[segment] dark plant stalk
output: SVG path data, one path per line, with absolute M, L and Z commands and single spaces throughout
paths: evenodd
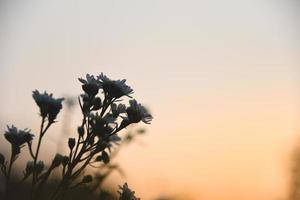
M 84 153 L 84 149 L 87 139 L 87 138 L 89 134 L 87 130 L 87 135 L 86 140 L 83 140 L 81 149 L 80 150 L 77 156 L 77 153 L 79 149 L 80 141 L 81 137 L 78 133 L 77 143 L 74 152 L 72 156 L 72 152 L 70 149 L 69 161 L 68 166 L 66 172 L 63 172 L 63 176 L 61 181 L 54 192 L 53 193 L 51 197 L 51 199 L 59 199 L 60 197 L 60 195 L 65 195 L 59 193 L 66 193 L 67 189 L 67 186 L 69 181 L 69 177 L 71 177 L 73 169 L 77 164 L 78 157 L 82 158 L 81 157 Z M 83 112 L 83 118 L 82 122 L 81 127 L 85 127 L 86 122 L 86 118 Z M 79 98 L 79 102 L 81 109 L 82 107 L 80 100 Z
M 16 156 L 14 152 L 15 152 L 13 148 L 13 147 L 12 145 L 12 150 L 10 151 L 12 151 L 9 164 L 8 170 L 6 174 L 6 181 L 5 196 L 7 197 L 9 192 L 10 184 L 10 178 L 11 174 L 12 166 L 15 160 L 15 156 Z
M 42 191 L 44 186 L 48 179 L 51 173 L 55 167 L 54 168 L 52 164 L 47 171 L 46 170 L 45 175 L 44 173 L 42 177 L 41 175 L 41 179 L 40 182 L 37 187 L 36 198 L 38 198 Z
M 42 117 L 42 123 L 41 121 L 40 132 L 37 147 L 35 155 L 33 155 L 33 169 L 34 169 L 32 173 L 32 177 L 31 194 L 31 199 L 34 199 L 34 188 L 36 184 L 38 177 L 37 177 L 38 175 L 35 169 L 36 169 L 36 166 L 40 149 L 41 144 L 42 140 L 43 137 L 46 132 L 51 125 L 52 124 L 48 122 L 48 123 L 44 130 L 45 117 Z

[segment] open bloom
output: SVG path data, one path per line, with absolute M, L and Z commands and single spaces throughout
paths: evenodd
M 123 187 L 119 186 L 120 190 L 119 193 L 120 195 L 119 200 L 140 200 L 140 198 L 139 198 L 134 195 L 136 193 L 129 188 L 127 183 L 126 183 L 122 186 Z
M 108 97 L 112 99 L 115 98 L 119 98 L 123 96 L 128 96 L 129 98 L 131 93 L 132 94 L 133 93 L 133 89 L 129 86 L 126 83 L 126 79 L 120 80 L 112 80 L 110 79 L 102 73 L 97 77 L 100 84 L 100 86 L 108 96 Z
M 53 123 L 61 109 L 62 109 L 62 102 L 64 99 L 65 98 L 60 98 L 56 99 L 52 97 L 52 94 L 48 94 L 46 91 L 42 94 L 41 92 L 40 94 L 38 90 L 34 90 L 36 91 L 33 91 L 33 95 L 32 95 L 36 103 L 39 107 L 40 109 L 40 113 L 43 118 L 48 117 L 48 119 L 49 123 Z
M 94 77 L 95 76 L 91 75 L 87 74 L 86 76 L 86 80 L 85 80 L 82 78 L 77 79 L 83 84 L 82 87 L 82 88 L 89 96 L 93 97 L 98 93 L 100 84 L 99 83 Z
M 18 130 L 13 124 L 11 127 L 7 126 L 7 130 L 6 130 L 4 135 L 6 140 L 11 144 L 13 148 L 12 148 L 14 152 L 12 152 L 16 154 L 20 153 L 20 150 L 22 146 L 26 143 L 31 143 L 32 140 L 34 135 L 30 133 L 30 130 L 26 129 L 22 130 Z
M 148 111 L 148 110 L 134 99 L 129 101 L 130 106 L 126 109 L 127 116 L 127 120 L 131 123 L 137 123 L 141 121 L 142 121 L 147 124 L 151 124 L 150 123 L 153 118 L 152 116 Z
M 105 117 L 101 117 L 97 112 L 94 116 L 94 114 L 90 114 L 90 123 L 92 130 L 93 134 L 100 137 L 101 138 L 103 138 L 107 136 L 112 133 L 113 129 L 110 125 L 110 124 L 114 122 L 115 118 L 114 118 L 109 114 L 108 113 Z
M 114 117 L 118 117 L 120 115 L 118 114 L 125 113 L 126 113 L 126 108 L 125 104 L 119 103 L 121 104 L 116 105 L 118 104 L 115 103 L 111 104 L 111 110 L 112 114 Z

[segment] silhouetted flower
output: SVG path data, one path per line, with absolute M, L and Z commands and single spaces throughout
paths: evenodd
M 36 91 L 33 91 L 33 95 L 32 95 L 36 103 L 39 107 L 40 109 L 40 113 L 43 118 L 48 117 L 48 119 L 49 123 L 53 123 L 61 109 L 62 109 L 62 102 L 64 99 L 65 98 L 60 98 L 56 99 L 52 97 L 52 94 L 49 94 L 45 91 L 42 95 L 38 90 L 34 90 Z
M 93 97 L 98 93 L 99 89 L 99 82 L 95 79 L 93 75 L 91 75 L 87 74 L 86 76 L 86 80 L 85 80 L 82 78 L 77 79 L 82 83 L 83 83 L 82 88 L 89 96 Z
M 110 79 L 102 73 L 96 78 L 98 78 L 100 85 L 100 86 L 108 96 L 108 97 L 112 99 L 115 98 L 119 98 L 123 96 L 128 96 L 129 98 L 131 93 L 132 94 L 133 93 L 133 89 L 130 86 L 126 85 L 126 79 L 120 80 L 112 80 Z
M 75 138 L 69 138 L 68 143 L 68 145 L 71 151 L 74 147 L 76 142 Z
M 38 174 L 42 172 L 44 168 L 44 162 L 42 161 L 38 161 L 36 164 L 36 169 L 35 170 Z
M 32 174 L 32 173 L 34 170 L 34 162 L 32 161 L 28 161 L 26 165 L 25 173 L 27 176 L 31 174 Z
M 126 108 L 125 104 L 119 103 L 121 104 L 116 105 L 118 104 L 113 103 L 112 105 L 111 103 L 111 110 L 112 114 L 114 117 L 118 117 L 120 115 L 118 114 L 124 113 L 126 112 Z
M 11 127 L 7 126 L 7 130 L 4 135 L 7 141 L 10 142 L 13 148 L 14 154 L 16 154 L 20 153 L 20 148 L 26 143 L 31 143 L 32 140 L 34 135 L 30 133 L 30 130 L 26 129 L 22 130 L 18 130 L 13 124 Z
M 100 97 L 97 97 L 93 99 L 93 105 L 92 110 L 97 110 L 101 108 L 102 106 L 102 102 Z
M 129 188 L 127 183 L 125 183 L 122 187 L 120 186 L 119 185 L 120 191 L 117 192 L 120 194 L 119 200 L 140 200 L 140 198 L 139 198 L 134 195 L 136 193 Z
M 66 166 L 69 162 L 69 157 L 67 156 L 63 156 L 62 163 L 63 166 Z
M 153 118 L 151 114 L 150 115 L 146 108 L 139 103 L 134 99 L 129 101 L 130 106 L 126 109 L 127 116 L 127 120 L 131 123 L 137 123 L 141 121 L 142 121 L 147 124 L 150 124 L 150 122 Z
M 77 129 L 77 131 L 80 137 L 83 137 L 84 136 L 84 132 L 85 132 L 83 127 L 81 126 L 80 125 Z
M 6 192 L 11 191 L 10 177 L 12 170 L 12 166 L 23 146 L 27 143 L 32 161 L 27 162 L 23 179 L 24 181 L 32 175 L 31 184 L 31 197 L 38 199 L 42 199 L 43 195 L 49 193 L 43 191 L 47 185 L 52 186 L 46 182 L 52 177 L 50 175 L 56 176 L 51 172 L 56 168 L 62 168 L 61 178 L 58 184 L 58 190 L 53 191 L 52 197 L 56 199 L 61 199 L 69 195 L 66 193 L 75 187 L 89 183 L 97 179 L 96 187 L 108 176 L 111 171 L 118 170 L 122 173 L 118 165 L 110 163 L 112 158 L 118 153 L 118 149 L 112 150 L 120 144 L 127 144 L 133 139 L 136 134 L 129 133 L 127 137 L 122 138 L 118 136 L 121 130 L 133 123 L 143 122 L 149 124 L 153 118 L 146 108 L 135 100 L 130 100 L 128 106 L 122 103 L 122 97 L 127 96 L 131 98 L 130 94 L 133 94 L 133 89 L 126 84 L 126 79 L 113 80 L 101 73 L 98 77 L 88 74 L 83 78 L 78 78 L 82 85 L 83 92 L 78 98 L 79 103 L 83 117 L 81 125 L 77 128 L 78 134 L 78 141 L 74 138 L 69 138 L 68 145 L 70 152 L 67 157 L 56 153 L 46 170 L 44 162 L 38 159 L 43 137 L 49 128 L 56 119 L 63 106 L 61 105 L 65 98 L 54 98 L 52 94 L 46 92 L 41 93 L 37 90 L 32 91 L 32 96 L 39 109 L 39 113 L 42 118 L 40 130 L 40 135 L 35 154 L 32 147 L 33 134 L 27 129 L 19 130 L 14 126 L 8 126 L 4 134 L 5 138 L 12 145 L 12 152 L 10 161 L 9 163 L 0 152 L 0 171 L 5 177 L 5 184 Z M 119 190 L 120 195 L 119 200 L 140 200 L 135 196 L 135 192 L 128 187 L 126 182 Z M 100 174 L 94 177 L 90 175 L 82 176 L 88 166 L 97 167 L 104 170 Z M 66 98 L 67 107 L 72 107 L 75 102 L 71 99 Z M 83 179 L 74 185 L 80 175 Z M 101 162 L 98 167 L 93 165 L 94 162 Z M 104 95 L 98 95 L 100 89 Z M 90 191 L 97 189 L 94 185 Z
M 56 154 L 52 162 L 52 166 L 54 167 L 58 167 L 62 162 L 63 160 L 63 156 L 59 154 Z
M 94 134 L 100 137 L 105 137 L 105 136 L 110 134 L 113 130 L 113 129 L 109 124 L 114 122 L 114 118 L 111 118 L 111 117 L 107 115 L 103 118 L 97 113 L 94 115 L 95 114 L 90 114 L 90 122 L 92 129 L 93 134 Z

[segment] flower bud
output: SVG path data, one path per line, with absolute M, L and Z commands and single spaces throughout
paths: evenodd
M 91 175 L 87 175 L 83 177 L 82 182 L 83 183 L 87 183 L 92 182 L 93 178 Z
M 63 156 L 62 163 L 63 166 L 66 166 L 68 164 L 69 160 L 68 156 Z
M 126 105 L 121 103 L 117 105 L 119 106 L 117 108 L 119 113 L 125 113 L 126 111 Z
M 79 126 L 77 130 L 80 137 L 83 137 L 84 133 L 84 128 L 81 126 Z
M 62 163 L 63 157 L 62 155 L 58 154 L 56 154 L 52 162 L 52 167 L 57 167 Z
M 102 151 L 102 152 L 101 156 L 103 161 L 105 164 L 109 163 L 110 159 L 109 156 L 106 151 Z
M 83 85 L 82 84 L 82 88 L 88 95 L 93 97 L 94 96 L 98 93 L 99 89 L 99 88 L 96 84 L 92 84 L 88 83 Z
M 44 164 L 43 161 L 38 161 L 36 165 L 36 169 L 35 169 L 38 174 L 42 172 L 44 168 Z
M 119 115 L 118 109 L 117 108 L 117 104 L 113 103 L 112 105 L 111 103 L 111 109 L 113 117 L 118 117 Z
M 72 151 L 72 150 L 74 147 L 76 142 L 75 138 L 69 138 L 68 143 L 68 145 L 71 151 Z
M 4 165 L 5 159 L 4 155 L 0 153 L 0 165 Z
M 32 161 L 28 161 L 26 165 L 26 167 L 25 171 L 27 175 L 30 175 L 34 170 L 34 162 Z

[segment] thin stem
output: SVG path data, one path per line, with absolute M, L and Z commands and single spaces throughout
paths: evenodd
M 91 155 L 81 167 L 70 177 L 73 179 L 74 179 L 80 175 L 80 174 L 84 169 L 90 162 L 93 157 L 95 154 Z
M 104 114 L 107 108 L 106 101 L 107 103 L 107 96 L 105 92 L 105 95 L 102 108 L 100 116 L 102 117 Z
M 40 176 L 41 179 L 42 177 L 41 181 L 40 182 L 37 186 L 36 198 L 39 197 L 39 196 L 41 193 L 44 186 L 44 185 L 49 177 L 51 173 L 54 168 L 53 166 L 50 166 L 46 173 L 43 175 L 43 177 Z
M 29 152 L 32 158 L 34 159 L 35 156 L 34 156 L 32 148 L 32 144 L 30 143 L 28 143 L 28 146 Z
M 10 182 L 11 171 L 13 163 L 15 160 L 15 155 L 13 147 L 14 148 L 12 145 L 12 151 L 10 159 L 10 161 L 7 174 L 6 175 L 6 185 L 5 196 L 7 196 L 9 192 Z
M 41 124 L 39 137 L 37 147 L 36 152 L 34 156 L 34 161 L 33 168 L 34 170 L 36 166 L 37 160 L 39 153 L 41 143 L 43 135 L 43 128 L 45 120 L 45 119 L 43 116 Z M 32 185 L 34 186 L 36 179 L 36 175 L 35 170 L 33 172 L 33 178 Z
M 86 147 L 85 146 L 89 134 L 87 129 L 86 139 L 85 139 L 78 134 L 77 143 L 74 152 L 70 151 L 69 158 L 69 162 L 66 171 L 63 170 L 63 175 L 62 179 L 56 189 L 52 194 L 51 199 L 57 199 L 61 196 L 59 195 L 65 195 L 59 192 L 65 188 L 66 190 L 68 186 L 67 186 L 70 176 L 71 178 L 72 172 L 73 170 L 78 163 L 78 161 L 84 153 Z M 82 112 L 83 116 L 81 127 L 84 128 L 86 123 L 86 117 L 84 113 L 83 114 Z M 81 108 L 81 109 L 83 113 L 83 110 L 79 96 L 78 98 L 79 104 Z M 82 144 L 80 151 L 78 152 L 80 143 L 81 144 Z M 81 139 L 82 137 L 82 141 L 81 143 Z
M 35 155 L 33 155 L 34 161 L 33 159 L 34 164 L 33 165 L 33 169 L 36 169 L 36 166 L 40 149 L 42 139 L 44 135 L 48 129 L 51 125 L 52 124 L 48 122 L 48 123 L 45 129 L 44 130 L 45 117 L 42 117 L 42 121 L 41 124 L 39 137 L 36 151 Z M 38 177 L 37 177 L 38 175 L 35 170 L 33 170 L 32 177 L 31 195 L 31 199 L 33 199 L 33 194 L 35 185 L 37 181 Z
M 77 142 L 73 156 L 73 159 L 71 155 L 70 154 L 70 158 L 69 163 L 71 163 L 76 157 L 77 152 L 79 147 L 80 142 L 80 138 L 81 138 L 79 134 L 78 135 Z M 69 153 L 71 154 L 71 152 Z
M 91 138 L 92 134 L 89 129 L 90 124 L 89 123 L 89 119 L 88 115 L 85 114 L 79 96 L 78 98 L 79 104 L 82 111 L 83 117 L 81 127 L 86 129 L 86 138 L 78 136 L 77 142 L 73 155 L 70 155 L 69 164 L 68 162 L 68 167 L 64 173 L 63 171 L 63 177 L 60 183 L 52 195 L 53 200 L 54 199 L 58 199 L 63 196 L 73 180 L 77 178 L 90 162 L 96 153 L 97 152 L 89 152 L 94 148 L 96 144 L 89 144 L 90 136 Z M 113 99 L 108 98 L 107 94 L 105 94 L 102 109 L 100 113 L 100 115 L 102 118 L 105 114 L 110 105 L 117 99 L 113 98 Z M 111 134 L 104 138 L 105 140 L 119 131 L 124 128 L 118 127 L 111 133 Z M 73 171 L 78 164 L 83 161 L 86 161 L 76 170 L 73 174 Z M 86 157 L 82 158 L 87 152 L 91 153 Z M 88 110 L 89 114 L 90 110 Z

